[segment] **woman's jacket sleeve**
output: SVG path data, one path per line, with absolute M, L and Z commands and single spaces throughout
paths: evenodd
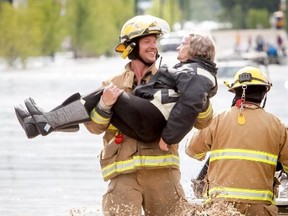
M 179 99 L 174 106 L 170 114 L 168 119 L 167 124 L 163 130 L 162 135 L 163 140 L 168 144 L 172 144 L 179 143 L 184 137 L 192 128 L 199 113 L 203 111 L 209 102 L 210 91 L 217 85 L 216 78 L 208 71 L 198 67 L 193 68 L 191 65 L 186 65 L 185 68 L 181 68 L 169 73 L 175 81 L 176 86 L 180 95 Z

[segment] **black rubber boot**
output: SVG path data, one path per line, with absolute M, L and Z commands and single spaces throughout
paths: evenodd
M 43 113 L 43 111 L 37 106 L 35 102 L 32 98 L 28 98 L 25 102 L 26 107 L 28 111 L 32 116 L 34 120 L 36 126 L 41 135 L 45 136 L 54 131 L 63 131 L 63 128 L 66 132 L 68 131 L 72 132 L 68 129 L 73 129 L 77 126 L 79 130 L 79 123 L 83 123 L 91 120 L 87 111 L 79 94 L 78 93 L 76 99 L 74 94 L 61 105 L 52 110 L 53 111 Z M 68 100 L 71 103 L 67 103 Z M 71 97 L 73 100 L 71 101 Z
M 26 135 L 29 139 L 33 138 L 39 135 L 40 135 L 40 133 L 37 128 L 34 120 L 30 113 L 21 105 L 19 105 L 14 107 L 15 112 L 18 120 L 20 124 L 24 130 Z M 67 127 L 61 128 L 59 128 L 55 131 L 64 132 L 75 132 L 79 131 L 79 125 L 77 124 L 73 125 L 71 125 Z M 44 114 L 44 112 L 39 109 L 38 109 L 40 113 Z
M 24 130 L 26 135 L 29 139 L 33 138 L 39 135 L 40 134 L 35 124 L 35 122 L 30 113 L 25 110 L 22 105 L 18 105 L 20 106 L 15 106 L 14 109 L 18 120 L 20 124 Z
M 40 131 L 37 129 L 35 121 L 31 114 L 21 105 L 14 107 L 16 115 L 18 120 L 25 132 L 27 137 L 30 139 L 35 137 L 39 135 L 40 134 L 45 135 L 49 134 L 47 132 L 43 131 L 43 128 L 39 127 Z M 87 111 L 89 114 L 94 107 L 95 107 L 99 100 L 102 94 L 103 90 L 103 88 L 102 88 L 82 97 L 84 101 Z M 38 107 L 35 102 L 32 98 L 26 100 L 27 104 L 26 106 L 29 106 L 29 108 L 32 112 L 34 116 L 35 115 L 41 116 L 46 114 L 48 114 L 44 112 L 42 108 Z M 65 126 L 53 129 L 53 131 L 64 132 L 75 132 L 79 131 L 79 127 L 78 123 L 73 125 L 71 121 L 67 126 Z M 81 99 L 81 97 L 79 93 L 77 93 L 72 95 L 67 99 L 60 105 L 56 107 L 52 110 L 50 112 L 57 110 L 73 102 Z M 75 114 L 79 111 L 75 110 L 74 110 Z M 71 116 L 75 115 L 72 111 Z M 84 117 L 85 121 L 88 119 Z M 81 107 L 80 105 L 81 109 L 84 109 Z

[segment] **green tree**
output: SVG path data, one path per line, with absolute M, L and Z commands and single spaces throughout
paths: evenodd
M 41 38 L 41 33 L 35 21 L 37 18 L 34 13 L 30 11 L 26 8 L 20 8 L 16 9 L 11 6 L 11 4 L 6 3 L 2 3 L 0 11 L 0 56 L 3 56 L 7 61 L 8 65 L 12 67 L 15 66 L 15 62 L 19 59 L 22 64 L 25 68 L 27 58 L 30 56 L 35 56 L 40 54 L 39 46 Z
M 239 5 L 244 9 L 254 8 L 257 9 L 264 9 L 264 8 L 268 9 L 269 12 L 273 12 L 279 9 L 279 5 L 280 1 L 278 0 L 270 1 L 272 0 L 244 0 L 246 1 L 240 0 L 218 0 L 224 9 L 228 10 L 232 8 L 237 5 Z
M 270 14 L 271 14 L 276 11 L 279 10 L 279 1 L 263 0 L 244 0 L 246 1 L 240 0 L 218 0 L 220 3 L 223 9 L 222 13 L 219 17 L 224 21 L 228 21 L 232 22 L 234 28 L 250 28 L 250 27 L 252 23 L 251 19 L 256 20 L 255 16 L 259 16 L 257 19 L 258 23 L 259 22 L 262 17 L 263 19 L 266 15 L 263 14 L 264 10 L 265 10 Z M 257 24 L 261 25 L 265 27 L 267 22 L 269 22 L 269 17 L 266 17 L 266 20 L 261 20 L 263 21 Z M 259 11 L 257 13 L 253 10 L 252 15 L 250 11 L 252 9 Z M 250 13 L 251 18 L 247 19 L 248 15 L 249 16 L 249 12 Z
M 180 22 L 183 17 L 182 18 L 181 13 L 178 2 L 177 1 L 171 0 L 153 0 L 152 3 L 152 7 L 148 10 L 145 12 L 148 14 L 156 16 L 161 18 L 165 20 L 169 23 L 170 26 L 173 26 L 176 22 Z
M 86 56 L 98 56 L 104 53 L 107 54 L 111 54 L 118 40 L 121 28 L 124 22 L 133 15 L 133 4 L 128 4 L 134 2 L 131 0 L 127 1 L 121 0 L 111 0 L 108 2 L 100 0 L 69 0 L 67 6 L 67 17 L 68 34 L 71 38 L 72 48 L 75 58 Z
M 34 22 L 36 21 L 41 33 L 40 39 L 41 43 L 40 45 L 41 55 L 47 56 L 54 56 L 55 52 L 59 51 L 63 40 L 64 35 L 65 31 L 64 19 L 61 15 L 62 6 L 59 1 L 49 0 L 42 1 L 34 0 L 30 0 L 28 7 L 31 14 L 36 14 L 37 18 Z
M 270 26 L 269 18 L 269 14 L 267 10 L 265 9 L 250 9 L 249 11 L 248 9 L 247 20 L 247 27 L 251 29 L 254 28 L 269 28 Z

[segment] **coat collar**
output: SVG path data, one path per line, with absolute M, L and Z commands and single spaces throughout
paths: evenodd
M 124 86 L 132 89 L 135 84 L 135 75 L 133 71 L 132 71 L 130 66 L 130 62 L 128 63 L 127 63 L 124 70 L 123 77 Z M 145 74 L 143 78 L 143 80 L 149 81 L 150 80 L 150 76 L 155 74 L 157 71 L 157 67 L 156 69 L 155 63 L 148 68 L 146 73 Z

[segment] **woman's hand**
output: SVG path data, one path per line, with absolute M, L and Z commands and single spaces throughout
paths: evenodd
M 160 149 L 164 151 L 169 151 L 168 145 L 161 137 L 159 144 Z
M 109 85 L 104 88 L 102 96 L 102 100 L 106 107 L 112 107 L 115 102 L 116 102 L 118 97 L 122 94 L 124 90 L 119 88 L 112 83 L 109 84 Z

